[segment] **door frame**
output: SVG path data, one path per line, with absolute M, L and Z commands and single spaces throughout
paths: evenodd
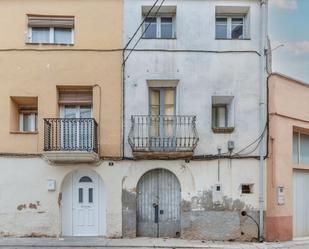
M 99 176 L 95 172 L 87 171 L 89 172 L 81 171 L 75 171 L 73 175 L 73 183 L 72 189 L 73 197 L 72 210 L 73 208 L 72 217 L 72 232 L 73 236 L 98 236 L 99 234 L 99 218 L 99 183 Z M 79 205 L 79 190 L 83 184 L 81 182 L 80 184 L 80 179 L 85 176 L 90 178 L 92 181 L 93 195 L 94 217 L 94 229 L 97 230 L 93 233 L 86 233 L 88 232 L 82 233 L 76 231 L 78 225 L 77 224 Z M 86 195 L 89 198 L 87 191 L 83 191 L 83 204 L 86 199 Z M 90 185 L 91 184 L 86 184 L 86 185 Z
M 174 110 L 172 116 L 174 116 L 174 119 L 176 118 L 177 109 L 177 87 L 148 87 L 148 114 L 150 118 L 152 114 L 151 111 L 151 107 L 152 99 L 151 94 L 152 90 L 158 90 L 159 92 L 159 118 L 161 115 L 165 115 L 165 100 L 164 96 L 165 94 L 165 90 L 173 90 L 174 92 Z M 149 121 L 149 127 L 148 131 L 149 137 L 149 145 L 151 149 L 152 138 L 154 138 L 156 144 L 156 138 L 160 138 L 161 142 L 162 140 L 164 144 L 165 132 L 165 128 L 164 121 L 159 119 L 159 136 L 155 137 L 151 135 L 151 118 Z M 176 120 L 174 120 L 174 125 L 173 123 L 172 125 L 173 133 L 170 137 L 171 138 L 173 142 L 173 146 L 169 146 L 170 150 L 173 150 L 176 145 Z
M 75 107 L 76 109 L 75 115 L 76 117 L 74 118 L 79 119 L 80 117 L 80 112 L 81 106 L 89 106 L 90 108 L 91 113 L 90 114 L 91 118 L 93 118 L 93 106 L 91 105 L 79 105 L 69 104 L 59 105 L 60 110 L 59 115 L 60 113 L 60 118 L 66 118 L 64 117 L 65 113 L 65 108 L 66 106 Z M 61 147 L 64 148 L 64 138 L 65 134 L 64 129 L 64 125 L 61 121 Z M 77 135 L 76 140 L 77 147 L 81 146 L 80 145 L 80 138 L 79 127 L 79 123 L 77 123 L 76 126 Z
M 106 188 L 104 183 L 100 175 L 95 171 L 90 169 L 82 168 L 69 172 L 64 178 L 61 185 L 60 202 L 60 223 L 59 221 L 61 234 L 63 236 L 76 236 L 73 232 L 73 199 L 74 189 L 73 191 L 74 183 L 74 177 L 76 173 L 87 175 L 90 171 L 90 174 L 96 174 L 98 178 L 97 190 L 98 196 L 98 215 L 96 219 L 98 220 L 98 231 L 97 236 L 106 236 L 106 224 L 107 226 L 106 217 L 106 211 L 107 205 L 106 198 L 107 200 L 106 192 Z

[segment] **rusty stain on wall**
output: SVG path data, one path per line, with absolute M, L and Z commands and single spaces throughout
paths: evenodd
M 36 203 L 22 204 L 18 205 L 17 208 L 18 211 L 21 211 L 28 208 L 31 209 L 39 209 L 37 208 L 41 206 L 40 201 L 36 201 Z

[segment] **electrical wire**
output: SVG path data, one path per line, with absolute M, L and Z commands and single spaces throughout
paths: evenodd
M 150 9 L 146 15 L 141 23 L 136 30 L 133 35 L 125 46 L 124 49 L 125 51 L 129 45 L 132 41 L 138 32 L 145 22 L 145 21 L 148 17 L 153 9 L 155 7 L 159 0 L 156 0 L 155 2 Z
M 135 44 L 131 50 L 130 48 L 130 51 L 126 58 L 124 59 L 123 63 L 124 65 L 129 58 L 132 53 L 142 38 L 148 29 L 149 27 L 152 23 L 152 22 L 151 20 L 145 29 L 142 33 L 141 35 Z M 162 1 L 154 15 L 154 17 L 156 17 L 160 10 L 162 6 L 165 1 L 166 0 L 162 0 Z
M 250 154 L 254 152 L 258 147 L 261 142 L 262 142 L 263 138 L 265 135 L 267 128 L 267 124 L 266 124 L 262 133 L 258 138 L 244 148 L 239 151 L 235 153 L 233 153 L 233 156 L 242 156 Z M 255 144 L 256 142 L 257 144 L 254 148 L 254 149 L 249 152 L 243 154 L 239 154 L 249 148 L 253 145 Z

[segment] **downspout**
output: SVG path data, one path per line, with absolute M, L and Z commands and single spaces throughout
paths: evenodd
M 268 0 L 261 0 L 261 33 L 260 52 L 261 56 L 260 69 L 260 86 L 259 117 L 260 115 L 259 125 L 260 135 L 265 128 L 266 121 L 266 82 L 267 78 L 266 67 L 266 49 L 267 29 L 268 7 Z M 265 136 L 263 136 L 261 144 L 259 148 L 259 225 L 260 229 L 259 236 L 259 241 L 263 241 L 264 229 L 264 181 L 265 183 L 264 174 L 265 176 L 264 168 L 265 164 L 264 164 Z

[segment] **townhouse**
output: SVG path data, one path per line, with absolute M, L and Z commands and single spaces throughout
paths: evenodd
M 258 237 L 257 232 L 263 233 L 263 179 L 266 120 L 265 98 L 266 92 L 266 60 L 265 56 L 267 31 L 266 26 L 267 6 L 265 1 L 172 1 L 158 1 L 157 5 L 153 6 L 154 1 L 144 0 L 140 1 L 124 0 L 124 44 L 128 47 L 124 56 L 124 149 L 125 157 L 134 159 L 123 181 L 123 214 L 122 219 L 124 236 L 179 237 L 194 239 L 241 240 L 250 240 Z M 137 36 L 133 36 L 139 23 L 143 24 Z M 256 226 L 255 221 L 260 222 L 260 229 Z M 244 214 L 245 210 L 253 219 Z
M 4 235 L 29 236 L 86 235 L 104 235 L 111 236 L 118 235 L 117 230 L 118 221 L 113 217 L 119 215 L 112 208 L 120 204 L 114 199 L 112 192 L 116 189 L 105 187 L 113 184 L 113 177 L 105 171 L 108 167 L 94 166 L 106 164 L 99 159 L 106 157 L 121 158 L 121 80 L 122 40 L 122 0 L 95 1 L 46 0 L 12 1 L 1 0 L 0 76 L 1 80 L 0 101 L 2 120 L 0 131 L 1 142 L 0 147 L 1 154 L 0 161 L 0 204 L 0 233 Z
M 33 236 L 181 237 L 191 239 L 234 240 L 251 240 L 263 236 L 264 191 L 263 187 L 266 123 L 266 71 L 267 1 L 256 0 L 210 1 L 190 0 L 140 0 L 73 1 L 68 0 L 26 1 L 1 0 L 1 29 L 6 33 L 0 38 L 1 68 L 0 111 L 4 121 L 0 128 L 0 169 L 1 235 Z
M 308 196 L 307 191 L 309 182 L 308 163 L 308 146 L 309 138 L 308 134 L 309 122 L 309 113 L 306 107 L 309 96 L 308 83 L 306 83 L 278 73 L 273 73 L 269 78 L 268 82 L 269 88 L 269 138 L 267 166 L 267 198 L 266 221 L 266 239 L 270 241 L 279 241 L 292 240 L 293 238 L 308 237 L 309 233 Z

